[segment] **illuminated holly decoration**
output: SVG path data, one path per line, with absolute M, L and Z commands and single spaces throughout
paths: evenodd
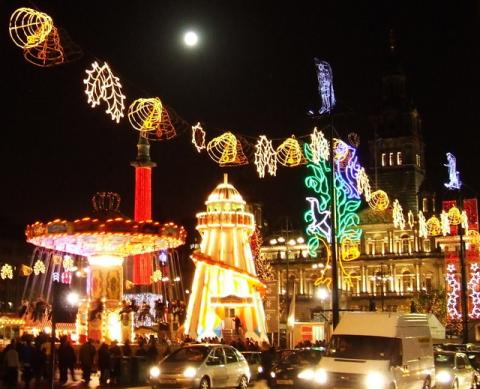
M 1 267 L 0 272 L 0 277 L 2 280 L 9 279 L 13 279 L 13 267 L 9 264 L 5 264 Z
M 448 288 L 447 297 L 447 312 L 450 319 L 460 319 L 461 315 L 457 308 L 460 297 L 460 283 L 457 279 L 455 265 L 451 263 L 447 265 L 447 272 L 446 279 Z
M 141 98 L 136 100 L 129 106 L 128 117 L 130 124 L 137 130 L 143 132 L 151 132 L 156 130 L 162 119 L 163 106 L 159 98 L 155 97 L 156 98 Z
M 151 276 L 151 281 L 154 282 L 160 282 L 162 280 L 163 276 L 161 270 L 155 270 Z
M 226 132 L 225 133 L 211 140 L 207 146 L 207 151 L 210 157 L 221 166 L 232 166 L 248 164 L 248 160 L 244 154 L 243 149 L 240 142 L 232 132 Z
M 471 245 L 476 245 L 480 244 L 480 235 L 478 231 L 474 230 L 469 230 L 467 234 L 469 241 Z
M 74 266 L 74 262 L 71 256 L 67 255 L 65 255 L 63 259 L 63 267 L 65 272 L 71 272 Z
M 392 214 L 394 227 L 403 230 L 405 229 L 405 218 L 404 220 L 403 210 L 397 198 L 394 202 L 393 205 L 393 209 Z
M 296 139 L 294 135 L 290 136 L 292 137 L 286 139 L 282 144 L 278 146 L 276 152 L 278 164 L 279 163 L 284 166 L 289 167 L 293 167 L 298 166 L 305 163 L 301 147 L 299 143 Z
M 371 201 L 372 194 L 368 176 L 366 173 L 364 168 L 363 167 L 358 171 L 357 180 L 357 189 L 359 193 L 364 195 L 366 201 L 369 202 Z
M 460 189 L 462 184 L 459 177 L 459 173 L 456 169 L 456 159 L 453 154 L 449 153 L 446 154 L 448 163 L 444 166 L 448 167 L 449 178 L 449 182 L 444 184 L 446 188 L 450 189 L 451 190 L 455 189 L 459 190 Z
M 429 237 L 430 236 L 437 236 L 441 234 L 442 232 L 441 224 L 439 219 L 434 215 L 433 216 L 429 218 L 426 225 L 427 225 L 427 229 Z
M 205 140 L 205 136 L 206 134 L 201 125 L 199 121 L 195 126 L 192 126 L 192 142 L 199 153 L 204 149 L 206 148 Z
M 64 50 L 60 42 L 60 38 L 56 27 L 53 27 L 50 33 L 44 41 L 33 47 L 24 49 L 24 58 L 29 62 L 37 66 L 44 67 L 48 67 L 61 64 L 65 62 Z
M 373 192 L 372 191 L 370 200 L 368 202 L 369 206 L 374 210 L 379 212 L 384 211 L 388 208 L 389 204 L 389 198 L 387 194 L 387 193 L 382 190 L 377 190 Z
M 422 211 L 419 211 L 418 214 L 418 233 L 419 237 L 427 238 L 428 236 L 428 231 L 426 219 Z
M 261 135 L 255 147 L 256 148 L 255 155 L 255 163 L 259 177 L 264 179 L 266 167 L 270 175 L 275 176 L 277 169 L 277 162 L 276 153 L 272 145 L 272 141 L 268 140 L 266 136 Z
M 53 19 L 48 15 L 30 8 L 23 7 L 14 11 L 10 18 L 9 29 L 10 35 L 14 43 L 21 48 L 25 49 L 37 46 L 45 40 L 50 33 L 53 27 Z
M 45 274 L 46 270 L 45 263 L 40 259 L 35 262 L 33 269 L 34 274 L 37 275 L 41 274 Z
M 445 236 L 449 234 L 451 230 L 450 229 L 450 221 L 448 215 L 445 211 L 446 210 L 442 210 L 441 215 L 440 213 L 441 232 L 443 236 Z
M 329 113 L 334 108 L 335 104 L 335 95 L 333 85 L 333 75 L 331 67 L 328 62 L 319 60 L 318 58 L 314 58 L 314 64 L 315 64 L 318 82 L 318 90 L 322 101 L 322 105 L 319 111 L 320 114 Z
M 312 152 L 312 162 L 317 164 L 322 160 L 328 160 L 330 153 L 330 149 L 328 141 L 326 140 L 322 131 L 318 131 L 316 127 L 311 135 L 311 141 L 310 145 Z
M 470 291 L 469 297 L 471 298 L 471 303 L 472 307 L 469 316 L 473 319 L 480 319 L 480 268 L 477 262 L 470 265 L 470 279 L 467 285 L 467 289 Z
M 82 81 L 86 86 L 85 92 L 88 98 L 88 102 L 93 107 L 100 104 L 102 100 L 106 103 L 108 107 L 106 113 L 111 115 L 112 120 L 119 122 L 120 118 L 124 116 L 123 112 L 125 107 L 124 104 L 125 97 L 121 92 L 122 87 L 118 77 L 114 76 L 106 62 L 101 66 L 95 61 L 92 65 L 92 70 L 86 70 L 87 78 Z
M 412 229 L 413 229 L 415 223 L 414 218 L 413 212 L 410 209 L 407 215 L 408 224 L 411 230 Z

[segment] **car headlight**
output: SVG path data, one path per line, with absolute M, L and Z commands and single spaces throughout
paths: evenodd
M 436 381 L 437 381 L 441 383 L 447 383 L 451 381 L 453 377 L 452 376 L 449 371 L 443 370 L 436 374 Z
M 154 366 L 150 368 L 149 372 L 150 376 L 154 378 L 158 378 L 161 372 L 160 371 L 159 367 L 155 366 Z
M 273 379 L 274 378 L 276 377 L 276 373 L 272 371 L 271 370 L 270 375 Z
M 308 380 L 313 380 L 315 375 L 315 373 L 313 369 L 305 369 L 298 374 L 298 378 Z
M 365 382 L 366 387 L 368 388 L 383 387 L 386 383 L 386 378 L 383 374 L 373 371 L 375 372 L 369 372 L 366 377 Z
M 325 384 L 326 383 L 328 378 L 327 373 L 328 372 L 324 369 L 319 369 L 314 372 L 314 381 L 317 383 L 321 384 Z
M 263 367 L 262 366 L 258 366 L 257 371 L 259 373 L 263 373 Z
M 192 367 L 187 367 L 183 372 L 183 376 L 187 378 L 191 378 L 195 377 L 196 373 L 197 373 L 197 369 Z

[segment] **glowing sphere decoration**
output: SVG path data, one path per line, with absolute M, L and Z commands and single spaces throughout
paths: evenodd
M 13 12 L 10 19 L 9 28 L 10 36 L 15 44 L 21 48 L 26 49 L 37 46 L 45 40 L 50 33 L 53 27 L 53 19 L 48 15 L 30 8 L 22 7 Z
M 134 101 L 129 107 L 128 116 L 129 121 L 133 128 L 142 132 L 147 132 L 156 131 L 156 130 L 162 119 L 163 106 L 161 100 L 156 97 L 154 98 L 141 98 Z
M 33 47 L 24 49 L 24 57 L 26 60 L 34 65 L 41 67 L 48 67 L 62 64 L 65 61 L 64 50 L 61 44 L 59 35 L 56 27 L 53 26 L 51 31 L 44 41 Z
M 293 167 L 301 165 L 307 162 L 305 159 L 302 152 L 302 148 L 297 140 L 293 134 L 291 137 L 286 139 L 282 144 L 278 146 L 276 150 L 277 160 L 281 165 L 288 167 Z
M 369 206 L 374 210 L 377 211 L 384 211 L 388 208 L 389 204 L 389 198 L 386 192 L 382 190 L 377 190 L 371 193 L 370 201 L 368 201 Z
M 221 166 L 232 166 L 248 164 L 248 160 L 245 155 L 240 141 L 236 137 L 234 134 L 228 131 L 210 141 L 207 146 L 207 151 L 210 157 Z

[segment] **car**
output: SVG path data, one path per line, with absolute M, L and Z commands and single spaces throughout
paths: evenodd
M 440 350 L 451 351 L 457 351 L 462 352 L 473 351 L 477 349 L 475 345 L 476 344 L 470 343 L 463 344 L 461 343 L 444 343 L 439 346 Z
M 436 351 L 434 354 L 434 359 L 436 378 L 436 389 L 445 389 L 478 388 L 479 378 L 478 374 L 470 363 L 466 354 L 462 352 L 452 351 Z
M 304 375 L 306 371 L 313 371 L 313 370 L 320 360 L 323 354 L 321 350 L 310 348 L 304 348 L 300 349 L 279 350 L 276 361 L 272 370 L 273 385 L 276 387 L 304 387 L 307 383 L 299 375 L 302 371 Z
M 243 389 L 247 388 L 251 377 L 249 366 L 244 356 L 237 350 L 231 346 L 216 344 L 200 343 L 202 344 L 191 344 L 183 346 L 167 356 L 158 363 L 150 368 L 149 373 L 149 382 L 153 388 L 194 388 L 204 389 L 230 387 L 235 387 Z
M 466 353 L 470 362 L 470 363 L 475 370 L 480 373 L 480 351 L 466 351 Z
M 261 364 L 261 352 L 259 351 L 242 351 L 241 353 L 245 358 L 249 365 L 251 374 L 251 381 L 255 381 L 257 380 L 259 375 L 263 372 L 263 368 Z

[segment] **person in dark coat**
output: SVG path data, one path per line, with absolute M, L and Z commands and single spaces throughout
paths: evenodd
M 109 350 L 111 358 L 111 381 L 110 383 L 114 384 L 118 384 L 120 379 L 121 369 L 121 363 L 122 353 L 120 348 L 116 340 L 112 341 L 112 345 Z
M 60 375 L 60 382 L 62 385 L 66 383 L 68 379 L 68 370 L 71 373 L 72 381 L 76 381 L 74 374 L 74 368 L 76 361 L 75 351 L 67 338 L 63 336 L 58 352 L 58 360 Z
M 91 371 L 93 366 L 94 358 L 96 351 L 94 346 L 92 343 L 92 339 L 87 339 L 89 340 L 80 347 L 80 353 L 79 357 L 82 370 L 83 374 L 83 380 L 87 383 L 89 383 L 91 378 Z
M 34 376 L 33 368 L 34 356 L 35 350 L 30 341 L 31 340 L 27 340 L 26 345 L 22 349 L 20 356 L 20 361 L 23 366 L 22 379 L 25 384 L 25 388 L 28 389 L 31 381 Z
M 127 357 L 131 357 L 132 355 L 132 350 L 131 348 L 129 339 L 126 339 L 123 346 L 122 350 L 123 356 Z
M 100 384 L 103 385 L 107 384 L 108 380 L 110 377 L 111 361 L 109 349 L 108 345 L 104 341 L 100 347 L 98 351 L 98 367 L 100 371 Z

